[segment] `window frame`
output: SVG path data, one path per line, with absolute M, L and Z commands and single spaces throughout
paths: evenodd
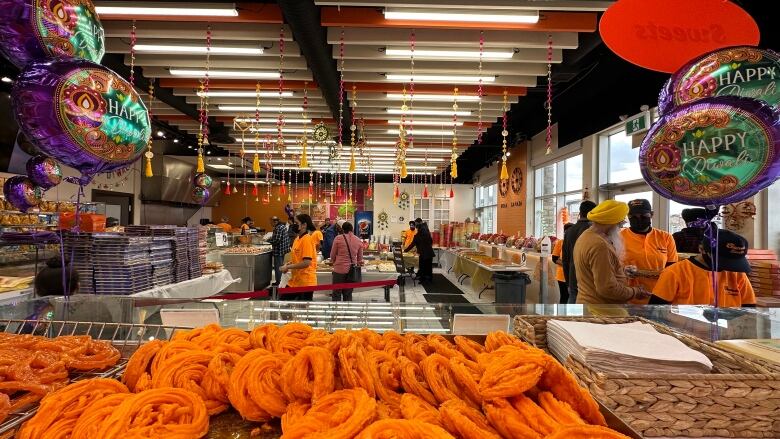
M 533 236 L 541 237 L 543 234 L 541 216 L 542 210 L 539 206 L 547 200 L 553 199 L 555 203 L 556 228 L 554 235 L 559 237 L 562 233 L 562 224 L 558 224 L 557 220 L 561 207 L 566 206 L 566 199 L 571 196 L 579 195 L 581 199 L 583 189 L 585 185 L 584 181 L 579 181 L 579 187 L 572 189 L 566 187 L 568 173 L 567 168 L 570 160 L 579 158 L 581 170 L 580 175 L 584 176 L 584 154 L 581 152 L 578 154 L 571 155 L 554 162 L 538 166 L 533 170 L 534 174 L 534 190 L 533 194 L 534 218 Z M 546 168 L 550 167 L 555 167 L 555 192 L 544 195 L 543 182 L 543 178 Z M 563 200 L 563 204 L 559 207 L 559 200 Z M 565 190 L 557 192 L 561 188 Z M 570 210 L 570 216 L 574 214 Z

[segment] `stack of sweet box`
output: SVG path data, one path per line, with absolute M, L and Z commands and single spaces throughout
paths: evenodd
M 751 272 L 749 276 L 751 283 L 757 297 L 757 306 L 780 306 L 780 263 L 777 259 L 777 255 L 771 250 L 750 249 L 747 256 L 751 266 Z

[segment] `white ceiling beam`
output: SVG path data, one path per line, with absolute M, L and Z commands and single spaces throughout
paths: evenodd
M 382 8 L 387 7 L 420 8 L 430 9 L 435 8 L 446 9 L 450 8 L 484 10 L 493 10 L 500 9 L 560 11 L 604 11 L 615 2 L 613 1 L 591 0 L 587 1 L 577 0 L 491 0 L 480 2 L 468 0 L 423 1 L 415 0 L 315 0 L 315 4 L 319 6 L 364 7 Z
M 483 61 L 483 69 L 494 68 L 506 68 L 510 66 L 514 67 L 519 63 L 534 63 L 547 64 L 547 48 L 514 48 L 504 47 L 504 50 L 517 50 L 511 59 Z M 405 62 L 408 68 L 410 57 L 390 56 L 384 54 L 385 45 L 374 46 L 359 44 L 345 44 L 344 54 L 345 64 L 350 64 L 349 60 L 355 59 L 375 61 L 379 60 L 394 61 L 401 63 Z M 468 65 L 472 64 L 477 65 L 478 59 L 459 60 L 447 59 L 424 59 L 415 57 L 415 68 L 419 64 L 433 63 L 453 61 L 462 64 Z M 562 63 L 562 49 L 554 49 L 552 63 Z M 338 45 L 334 45 L 332 53 L 335 60 L 340 56 Z M 457 50 L 449 46 L 447 50 Z
M 384 60 L 380 58 L 370 60 L 344 60 L 344 72 L 373 72 L 380 71 L 406 73 L 410 73 L 410 61 Z M 432 73 L 437 74 L 461 74 L 468 75 L 477 73 L 477 63 L 458 61 L 415 61 L 415 73 L 420 74 Z M 541 76 L 546 75 L 547 70 L 546 64 L 538 63 L 533 64 L 525 63 L 483 63 L 483 74 L 495 74 Z
M 189 68 L 205 68 L 205 56 L 200 56 L 168 54 L 161 54 L 151 55 L 137 54 L 135 57 L 135 65 L 145 67 L 166 67 Z M 279 66 L 279 61 L 278 57 L 267 57 L 263 56 L 249 57 L 229 57 L 225 56 L 211 59 L 211 68 L 220 70 L 241 69 L 268 70 L 278 70 Z M 285 57 L 284 66 L 285 70 L 293 70 L 308 69 L 306 61 L 301 57 Z M 125 53 L 125 64 L 130 65 L 130 55 Z
M 537 76 L 531 76 L 499 75 L 495 75 L 495 80 L 491 82 L 484 81 L 482 85 L 491 86 L 520 86 L 533 87 L 537 85 Z M 408 81 L 396 80 L 387 80 L 383 73 L 393 73 L 380 70 L 382 65 L 378 65 L 376 73 L 350 72 L 344 73 L 344 80 L 348 82 L 370 82 L 403 83 Z M 454 86 L 476 86 L 476 82 L 470 82 L 468 83 L 450 83 Z M 425 82 L 428 84 L 451 84 L 446 81 L 439 81 L 437 82 Z M 486 72 L 483 72 L 483 76 L 493 76 Z M 477 77 L 476 70 L 473 75 L 467 75 Z M 401 72 L 405 75 L 409 72 Z M 423 75 L 415 75 L 419 78 Z M 423 84 L 422 80 L 417 83 Z
M 345 46 L 356 45 L 385 46 L 409 46 L 410 29 L 401 28 L 344 28 L 344 36 Z M 471 49 L 478 48 L 481 32 L 477 29 L 461 29 L 457 30 L 441 29 L 416 29 L 415 38 L 416 45 L 425 46 L 465 47 Z M 485 44 L 491 47 L 520 48 L 548 48 L 547 32 L 515 31 L 495 30 L 493 31 L 484 31 Z M 578 34 L 574 32 L 552 32 L 553 48 L 564 49 L 574 49 L 578 47 Z M 329 27 L 327 35 L 328 43 L 338 45 L 340 36 L 341 28 Z
M 169 70 L 170 69 L 159 67 L 151 67 L 144 70 L 144 75 L 148 77 L 161 78 L 197 78 L 202 76 L 186 76 L 172 75 Z M 294 72 L 285 72 L 284 78 L 288 80 L 295 80 L 312 81 L 312 77 L 311 72 L 307 69 L 299 69 Z M 250 69 L 229 69 L 232 71 L 237 71 L 242 73 L 247 72 L 254 72 L 258 71 L 276 73 L 278 70 L 266 69 L 258 70 Z M 234 78 L 212 75 L 211 78 L 224 79 L 255 79 L 253 78 L 248 78 L 240 75 Z M 228 69 L 217 68 L 212 63 L 211 72 L 226 70 Z M 190 70 L 203 70 L 203 68 L 197 69 L 187 69 Z M 269 78 L 272 80 L 275 78 Z
M 148 38 L 167 39 L 199 40 L 205 43 L 207 22 L 203 21 L 181 22 L 172 23 L 161 21 L 136 21 L 136 35 L 139 40 Z M 280 30 L 280 25 L 249 23 L 211 23 L 213 41 L 224 40 L 257 41 L 269 41 L 278 42 Z M 103 26 L 106 39 L 114 37 L 127 39 L 129 42 L 132 25 L 132 21 L 104 21 Z M 284 25 L 285 41 L 292 41 L 292 33 L 287 25 Z

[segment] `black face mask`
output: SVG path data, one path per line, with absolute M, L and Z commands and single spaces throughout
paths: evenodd
M 631 230 L 636 233 L 645 233 L 649 231 L 651 227 L 651 223 L 652 219 L 643 217 L 638 218 L 636 217 L 630 217 L 629 220 Z

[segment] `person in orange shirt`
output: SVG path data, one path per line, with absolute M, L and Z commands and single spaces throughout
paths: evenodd
M 409 221 L 409 228 L 405 233 L 403 247 L 404 249 L 410 246 L 416 234 L 417 234 L 416 225 L 415 221 Z
M 280 267 L 280 272 L 285 273 L 291 270 L 291 277 L 287 285 L 289 287 L 294 287 L 317 286 L 317 280 L 316 272 L 317 266 L 316 250 L 313 233 L 316 229 L 309 214 L 300 214 L 295 217 L 299 232 L 292 245 L 290 261 Z M 304 293 L 284 294 L 280 295 L 280 300 L 306 300 L 311 301 L 313 298 L 313 292 L 302 292 Z
M 716 305 L 712 282 L 712 272 L 713 250 L 709 240 L 705 238 L 700 247 L 700 254 L 690 259 L 679 262 L 665 269 L 661 274 L 654 288 L 648 304 L 703 305 Z M 725 230 L 718 231 L 717 253 L 718 307 L 755 307 L 756 299 L 754 291 L 747 275 L 750 271 L 750 266 L 746 258 L 748 243 L 741 235 Z
M 311 235 L 314 242 L 316 251 L 319 252 L 321 249 L 321 244 L 324 238 L 322 231 L 315 226 L 315 229 Z
M 621 235 L 624 245 L 624 251 L 621 259 L 629 277 L 628 286 L 643 286 L 647 291 L 652 291 L 657 281 L 657 275 L 666 267 L 678 261 L 678 256 L 673 236 L 667 232 L 652 227 L 653 212 L 649 201 L 644 199 L 637 199 L 628 203 L 629 209 L 628 218 L 631 227 L 621 230 Z M 638 304 L 647 304 L 647 299 L 634 299 L 629 303 Z
M 225 233 L 229 233 L 232 231 L 232 227 L 229 223 L 228 221 L 228 217 L 221 217 L 221 222 L 218 224 L 216 226 L 222 229 Z
M 552 253 L 552 261 L 557 265 L 556 272 L 556 279 L 559 285 L 560 293 L 559 304 L 568 304 L 568 287 L 564 273 L 564 270 L 561 258 L 564 240 L 559 238 L 555 243 Z M 563 226 L 564 236 L 566 231 L 574 225 L 573 223 L 568 223 Z

